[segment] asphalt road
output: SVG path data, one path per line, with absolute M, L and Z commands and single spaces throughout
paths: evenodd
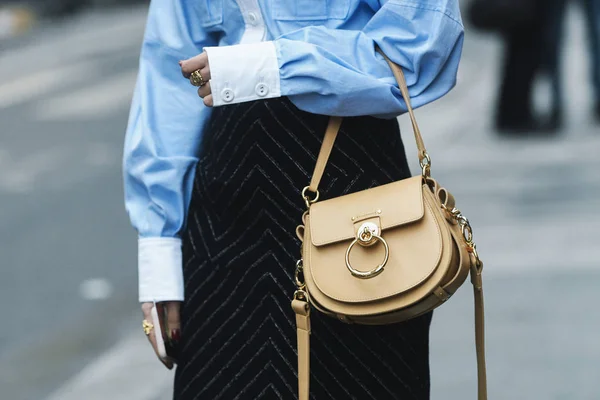
M 40 27 L 26 37 L 0 47 L 0 300 L 4 305 L 0 333 L 0 400 L 100 400 L 156 400 L 169 398 L 170 375 L 155 362 L 141 333 L 136 290 L 136 237 L 127 220 L 122 201 L 121 165 L 122 143 L 144 21 L 143 7 L 104 11 L 94 11 L 62 23 Z M 565 81 L 568 85 L 567 127 L 560 137 L 542 140 L 508 140 L 495 138 L 488 127 L 497 79 L 500 46 L 495 38 L 469 34 L 457 87 L 448 97 L 416 113 L 434 162 L 433 174 L 457 196 L 461 210 L 471 219 L 482 258 L 486 261 L 486 276 L 490 399 L 597 400 L 600 396 L 600 314 L 595 306 L 600 285 L 600 211 L 600 129 L 589 118 L 586 52 L 577 13 L 570 18 Z M 433 399 L 474 399 L 475 370 L 470 290 L 466 287 L 449 304 L 437 312 L 432 333 Z M 404 135 L 410 157 L 415 154 L 409 134 Z M 544 103 L 544 91 L 540 91 L 539 102 Z
M 144 18 L 143 8 L 132 11 L 88 14 L 59 25 L 44 26 L 0 54 L 0 301 L 4 305 L 0 333 L 0 398 L 8 400 L 41 399 L 100 353 L 109 347 L 129 328 L 126 324 L 137 311 L 136 296 L 136 237 L 127 220 L 123 205 L 120 165 L 124 129 L 134 80 Z

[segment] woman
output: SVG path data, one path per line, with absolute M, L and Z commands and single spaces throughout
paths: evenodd
M 329 115 L 346 116 L 322 183 L 324 199 L 405 178 L 410 174 L 395 117 L 406 110 L 389 67 L 375 49 L 376 45 L 405 70 L 414 106 L 424 105 L 446 94 L 454 85 L 464 37 L 457 0 L 152 0 L 142 50 L 140 68 L 125 144 L 124 166 L 126 206 L 139 236 L 139 297 L 145 317 L 145 331 L 157 350 L 150 312 L 154 302 L 166 310 L 167 339 L 178 344 L 174 399 L 290 399 L 296 396 L 295 330 L 289 301 L 294 290 L 293 271 L 300 247 L 295 232 L 305 205 L 299 191 L 309 182 Z M 397 325 L 373 327 L 348 325 L 316 314 L 313 325 L 311 397 L 317 399 L 429 399 L 428 336 L 431 314 Z M 200 89 L 190 86 L 189 77 Z M 173 359 L 164 361 L 170 369 Z

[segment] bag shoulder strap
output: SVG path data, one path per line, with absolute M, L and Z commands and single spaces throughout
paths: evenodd
M 306 299 L 295 299 L 292 302 L 292 307 L 296 315 L 297 340 L 298 374 L 298 400 L 308 400 L 310 392 L 310 336 L 311 332 L 310 323 L 310 306 Z
M 310 364 L 310 308 L 307 299 L 295 299 L 292 305 L 296 315 L 298 356 L 299 400 L 309 400 Z M 484 306 L 481 273 L 481 265 L 477 266 L 474 260 L 470 260 L 472 265 L 470 274 L 474 292 L 476 349 L 477 357 L 478 381 L 478 400 L 487 400 L 487 385 L 485 359 L 484 324 Z M 421 166 L 429 166 L 431 162 L 427 153 L 411 104 L 405 77 L 401 67 L 394 63 L 377 47 L 377 50 L 389 64 L 398 83 L 400 91 L 405 102 L 411 120 Z M 329 121 L 325 136 L 320 150 L 315 168 L 308 190 L 318 195 L 318 188 L 342 122 L 342 117 L 331 117 Z
M 487 400 L 487 376 L 485 350 L 485 323 L 484 300 L 481 272 L 483 268 L 482 261 L 479 260 L 480 265 L 476 265 L 472 259 L 472 265 L 470 273 L 474 297 L 475 325 L 475 338 L 477 363 L 478 385 L 478 400 Z
M 322 177 L 342 122 L 342 117 L 331 117 L 328 124 L 325 135 L 317 160 L 316 164 L 308 190 L 313 193 L 317 193 L 318 187 Z M 378 47 L 377 50 L 384 58 L 391 68 L 399 86 L 400 91 L 406 105 L 409 114 L 418 151 L 419 161 L 423 164 L 424 160 L 429 160 L 422 136 L 421 135 L 411 103 L 407 85 L 402 68 L 389 59 Z

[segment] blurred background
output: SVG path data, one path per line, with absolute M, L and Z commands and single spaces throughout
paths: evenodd
M 0 325 L 0 400 L 168 400 L 172 375 L 155 360 L 140 327 L 142 318 L 137 301 L 136 237 L 123 208 L 121 170 L 122 145 L 148 4 L 132 0 L 47 0 L 10 2 L 0 0 L 0 300 L 3 307 Z M 600 112 L 592 76 L 599 73 L 590 44 L 600 36 L 599 1 L 544 2 L 544 12 L 521 9 L 508 19 L 499 11 L 490 14 L 483 1 L 462 1 L 467 34 L 457 88 L 443 99 L 417 112 L 433 163 L 433 175 L 456 196 L 459 208 L 470 218 L 485 267 L 488 365 L 490 400 L 600 400 L 600 312 L 597 307 L 600 287 Z M 475 361 L 471 290 L 467 284 L 453 300 L 436 312 L 432 333 L 432 399 L 466 400 L 475 398 Z M 416 154 L 410 135 L 405 136 L 409 156 Z M 595 2 L 595 15 L 583 6 Z

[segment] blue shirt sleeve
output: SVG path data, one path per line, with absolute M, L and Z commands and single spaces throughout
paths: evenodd
M 407 111 L 392 73 L 382 56 L 375 51 L 376 44 L 393 61 L 403 67 L 414 107 L 428 103 L 446 94 L 455 85 L 458 66 L 461 55 L 464 31 L 460 16 L 458 0 L 387 0 L 362 30 L 331 29 L 321 26 L 309 26 L 281 36 L 275 40 L 280 72 L 281 95 L 288 96 L 297 107 L 306 111 L 320 114 L 344 116 L 373 115 L 384 117 L 396 116 Z
M 126 134 L 123 163 L 125 199 L 126 207 L 133 225 L 141 237 L 177 237 L 184 225 L 191 194 L 199 144 L 204 125 L 209 117 L 210 109 L 204 106 L 196 91 L 182 75 L 178 62 L 201 53 L 204 46 L 217 43 L 204 32 L 199 24 L 189 23 L 195 11 L 190 9 L 194 2 L 179 0 L 153 0 L 150 4 L 148 19 L 141 53 L 139 71 Z

